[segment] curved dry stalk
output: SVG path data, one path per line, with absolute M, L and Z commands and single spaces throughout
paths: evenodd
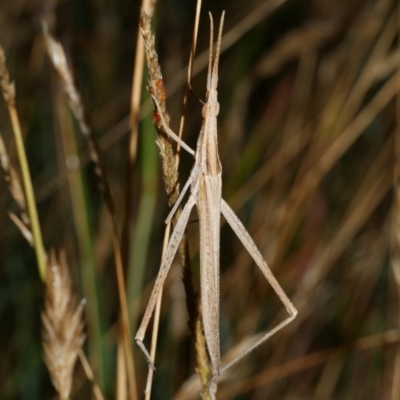
M 158 56 L 155 50 L 155 38 L 151 28 L 151 21 L 149 17 L 142 8 L 140 19 L 140 24 L 141 34 L 145 51 L 147 65 L 149 73 L 148 80 L 148 90 L 158 101 L 160 108 L 164 114 L 163 118 L 169 122 L 169 116 L 166 111 L 166 101 L 165 89 L 160 68 L 158 61 Z M 168 197 L 168 202 L 174 204 L 179 195 L 178 172 L 174 162 L 174 152 L 172 144 L 167 135 L 164 131 L 161 124 L 157 124 L 159 117 L 156 111 L 153 117 L 153 121 L 157 130 L 157 136 L 156 143 L 159 148 L 162 162 L 162 167 L 165 186 Z M 154 318 L 150 352 L 151 359 L 154 365 L 159 323 L 162 292 L 157 301 Z M 151 394 L 153 375 L 153 369 L 149 368 L 146 384 L 145 393 L 145 398 L 149 399 Z M 163 255 L 169 238 L 170 227 L 170 223 L 165 228 L 164 238 Z
M 363 337 L 356 340 L 349 346 L 341 346 L 308 354 L 304 356 L 270 368 L 253 377 L 248 378 L 244 381 L 235 382 L 221 388 L 218 398 L 221 400 L 228 400 L 257 388 L 268 385 L 273 382 L 290 376 L 305 370 L 325 363 L 331 359 L 342 356 L 349 352 L 356 352 L 367 351 L 376 347 L 393 345 L 400 341 L 400 331 L 397 329 L 392 329 L 381 333 Z M 182 386 L 180 390 L 171 400 L 196 400 L 202 387 L 197 376 L 193 374 Z M 220 377 L 219 382 L 227 382 L 232 378 L 225 374 Z
M 95 167 L 94 170 L 98 178 L 98 184 L 107 206 L 114 218 L 115 207 L 111 192 L 96 139 L 95 138 L 93 128 L 89 120 L 87 110 L 86 110 L 80 93 L 78 89 L 71 69 L 68 63 L 66 55 L 62 46 L 57 40 L 50 35 L 46 23 L 42 20 L 43 33 L 45 41 L 47 53 L 58 75 L 60 83 L 64 92 L 71 110 L 75 117 L 78 123 L 82 133 L 87 141 L 90 157 Z
M 350 147 L 364 131 L 376 116 L 398 92 L 400 88 L 400 73 L 398 70 L 385 84 L 355 118 L 320 156 L 301 181 L 294 185 L 289 196 L 287 201 L 281 206 L 281 210 L 278 212 L 281 217 L 276 228 L 280 233 L 279 237 L 272 256 L 272 264 L 276 264 L 282 255 L 285 247 L 292 232 L 292 224 L 287 223 L 287 221 L 295 221 L 298 210 L 305 204 L 309 197 L 316 189 L 323 178 L 336 162 Z
M 340 358 L 350 352 L 358 352 L 371 350 L 377 347 L 388 346 L 396 344 L 400 341 L 400 331 L 396 329 L 392 329 L 381 333 L 363 337 L 356 340 L 348 346 L 341 346 L 309 354 L 305 356 L 271 368 L 251 378 L 247 378 L 245 382 L 236 382 L 221 390 L 219 400 L 226 400 L 231 399 L 242 394 L 269 384 L 274 381 L 281 379 L 335 359 Z M 189 397 L 174 398 L 173 400 L 189 400 Z
M 267 162 L 246 181 L 241 188 L 238 189 L 229 200 L 230 203 L 233 210 L 237 211 L 275 176 L 306 147 L 312 139 L 311 131 L 310 127 L 306 127 L 290 137 L 282 146 L 271 158 L 268 162 Z
M 98 179 L 98 185 L 112 220 L 112 239 L 120 305 L 121 313 L 122 333 L 124 340 L 126 352 L 125 352 L 128 374 L 128 378 L 131 400 L 137 399 L 135 371 L 131 340 L 125 284 L 120 245 L 118 241 L 118 234 L 117 229 L 114 203 L 99 149 L 94 135 L 94 131 L 85 109 L 81 95 L 77 88 L 63 48 L 48 32 L 46 24 L 42 21 L 43 32 L 45 40 L 47 52 L 54 67 L 59 77 L 59 80 L 67 99 L 69 105 L 80 127 L 82 133 L 87 141 L 90 156 L 94 165 L 94 169 Z
M 284 4 L 285 4 L 287 0 L 268 0 L 260 3 L 255 9 L 251 11 L 245 16 L 234 26 L 223 35 L 221 47 L 221 54 L 233 45 L 248 32 Z M 174 75 L 169 83 L 169 91 L 170 95 L 176 92 L 179 88 L 184 83 L 187 76 L 187 69 L 183 68 Z M 206 68 L 208 64 L 208 58 L 209 54 L 207 49 L 205 51 L 195 58 L 193 68 L 193 76 L 196 76 L 198 73 Z

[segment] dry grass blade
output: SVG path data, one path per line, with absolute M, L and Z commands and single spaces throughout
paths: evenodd
M 124 345 L 122 340 L 118 339 L 117 346 L 117 364 L 116 393 L 116 397 L 115 395 L 116 400 L 124 400 L 128 399 L 126 387 L 126 368 L 124 352 Z
M 391 186 L 390 177 L 388 173 L 386 164 L 390 158 L 391 139 L 390 137 L 373 165 L 367 173 L 360 187 L 339 224 L 336 233 L 330 238 L 329 243 L 324 243 L 316 254 L 302 280 L 298 283 L 295 298 L 296 303 L 300 309 L 304 310 L 304 315 L 299 315 L 299 321 L 294 322 L 299 324 L 303 319 L 307 317 L 307 305 L 311 308 L 310 303 L 313 301 L 310 293 L 315 293 L 316 286 L 321 282 L 335 262 L 343 252 L 346 245 L 356 234 L 361 227 L 365 224 L 367 218 L 381 201 Z
M 92 385 L 94 395 L 96 399 L 97 400 L 104 400 L 104 397 L 99 386 L 98 385 L 96 381 L 91 367 L 82 348 L 79 348 L 78 353 L 79 359 L 80 357 L 81 364 L 85 372 L 86 376 L 91 383 Z
M 0 136 L 0 163 L 5 175 L 5 180 L 8 186 L 11 195 L 17 204 L 20 210 L 20 215 L 18 216 L 13 213 L 9 213 L 10 218 L 14 223 L 31 246 L 34 247 L 33 236 L 31 230 L 29 218 L 27 213 L 25 195 L 21 184 L 19 175 L 13 166 L 10 160 L 1 135 Z
M 318 186 L 322 179 L 344 153 L 353 145 L 356 140 L 365 130 L 375 117 L 399 91 L 400 87 L 400 72 L 397 71 L 385 84 L 374 97 L 323 153 L 310 169 L 302 180 L 293 186 L 290 196 L 283 206 L 284 211 L 279 214 L 283 217 L 279 222 L 279 227 L 277 231 L 281 231 L 278 243 L 274 251 L 273 260 L 276 262 L 281 258 L 286 244 L 291 234 L 291 225 L 286 222 L 296 219 L 296 215 L 300 208 L 304 206 L 310 196 Z
M 75 117 L 79 124 L 82 133 L 86 138 L 91 159 L 95 166 L 95 172 L 98 178 L 99 187 L 103 195 L 110 212 L 114 215 L 115 211 L 114 203 L 104 169 L 99 150 L 98 145 L 95 139 L 93 129 L 89 121 L 87 111 L 86 111 L 80 94 L 77 88 L 72 71 L 69 67 L 65 53 L 60 43 L 55 40 L 48 32 L 46 24 L 43 21 L 43 32 L 46 45 L 46 49 L 53 65 L 59 76 L 61 84 L 68 101 L 70 107 Z
M 27 242 L 29 243 L 31 247 L 34 247 L 34 242 L 32 233 L 30 228 L 29 225 L 24 223 L 23 220 L 13 213 L 9 212 L 8 214 L 10 218 L 18 229 Z
M 70 275 L 65 255 L 62 251 L 57 259 L 55 252 L 51 252 L 48 263 L 47 270 L 45 309 L 42 314 L 44 358 L 49 371 L 54 386 L 59 394 L 61 400 L 67 400 L 70 396 L 73 378 L 73 369 L 80 350 L 85 338 L 83 330 L 84 326 L 83 317 L 83 303 L 77 304 L 73 294 Z
M 121 251 L 118 239 L 115 215 L 115 208 L 114 203 L 96 140 L 95 140 L 93 128 L 90 123 L 80 94 L 76 86 L 72 72 L 68 64 L 66 56 L 61 44 L 56 41 L 49 33 L 45 22 L 42 22 L 44 38 L 45 38 L 47 52 L 58 75 L 60 82 L 68 101 L 70 107 L 79 124 L 81 130 L 87 141 L 90 155 L 95 167 L 95 172 L 98 178 L 99 187 L 112 220 L 113 226 L 113 237 L 112 237 L 116 270 L 117 277 L 119 298 L 121 310 L 122 332 L 126 349 L 125 355 L 127 359 L 127 363 L 130 393 L 131 399 L 137 399 L 136 388 L 135 372 L 132 348 L 126 296 L 125 281 L 122 264 Z
M 286 141 L 280 149 L 272 156 L 270 160 L 266 163 L 257 171 L 254 174 L 232 197 L 229 201 L 233 210 L 237 211 L 253 196 L 286 166 L 311 140 L 311 129 L 305 127 Z
M 87 350 L 90 363 L 96 370 L 96 377 L 101 387 L 104 387 L 104 360 L 103 356 L 104 350 L 101 339 L 101 314 L 97 289 L 98 265 L 94 258 L 94 252 L 91 237 L 90 223 L 88 219 L 88 205 L 85 201 L 84 178 L 85 174 L 79 163 L 77 139 L 73 124 L 73 117 L 66 102 L 59 86 L 55 85 L 53 92 L 54 115 L 57 122 L 55 127 L 58 131 L 56 139 L 61 138 L 58 157 L 61 169 L 67 171 L 69 195 L 64 197 L 70 200 L 74 229 L 79 256 L 80 274 L 82 285 L 83 295 L 87 299 L 86 318 L 87 329 L 90 334 L 87 341 Z
M 7 68 L 5 55 L 3 49 L 0 44 L 0 85 L 8 110 L 12 126 L 22 178 L 25 196 L 32 234 L 39 273 L 42 281 L 45 281 L 46 271 L 46 253 L 44 249 L 39 219 L 37 211 L 31 176 L 27 159 L 21 128 L 17 111 L 15 105 L 15 89 L 14 85 L 10 80 L 9 73 Z
M 138 131 L 140 112 L 140 104 L 142 89 L 144 62 L 144 47 L 140 32 L 140 25 L 139 23 L 136 45 L 136 50 L 133 74 L 130 110 L 130 126 L 129 149 L 129 155 L 126 173 L 125 198 L 125 218 L 121 236 L 122 248 L 122 254 L 124 265 L 128 265 L 129 261 L 131 228 L 132 210 L 132 200 L 133 172 L 137 154 Z M 145 9 L 150 16 L 154 13 L 155 1 L 147 0 L 142 0 L 141 8 Z
M 309 354 L 305 356 L 274 367 L 251 378 L 246 380 L 246 382 L 237 382 L 221 391 L 220 400 L 228 400 L 259 387 L 265 386 L 272 382 L 289 376 L 305 370 L 325 363 L 330 360 L 341 357 L 350 351 L 355 352 L 367 351 L 382 346 L 389 346 L 398 343 L 400 339 L 400 331 L 396 329 L 392 329 L 382 333 L 359 338 L 347 346 L 339 347 Z M 174 400 L 179 400 L 182 398 L 174 398 Z M 185 400 L 187 400 L 191 397 L 185 397 Z
M 287 0 L 268 0 L 259 3 L 255 8 L 242 18 L 239 22 L 223 35 L 221 47 L 221 53 L 222 53 L 231 47 L 252 29 L 287 2 Z M 186 67 L 176 73 L 169 83 L 170 94 L 174 94 L 185 81 L 187 73 Z M 207 67 L 209 54 L 207 49 L 194 59 L 193 70 L 193 76 L 197 75 L 200 72 Z
M 130 137 L 129 152 L 130 162 L 132 166 L 136 158 L 137 146 L 138 128 L 140 104 L 141 91 L 143 75 L 144 59 L 144 53 L 143 42 L 140 33 L 141 28 L 139 23 L 139 29 L 136 46 L 136 50 L 134 70 L 131 99 L 130 123 L 131 133 Z M 146 11 L 149 16 L 151 17 L 153 13 L 155 5 L 153 1 L 143 0 L 141 8 Z
M 65 257 L 62 253 L 58 262 L 53 252 L 47 265 L 46 278 L 47 287 L 46 308 L 42 316 L 44 328 L 43 333 L 43 343 L 45 350 L 45 360 L 50 372 L 54 385 L 60 394 L 61 399 L 67 399 L 71 390 L 72 378 L 72 371 L 76 358 L 76 353 L 78 352 L 85 370 L 89 379 L 93 384 L 94 392 L 98 400 L 102 400 L 103 397 L 95 381 L 89 365 L 83 363 L 86 359 L 81 347 L 84 340 L 82 314 L 83 310 L 82 303 L 74 311 L 74 303 L 71 291 L 71 284 Z M 0 160 L 11 195 L 19 207 L 21 212 L 20 217 L 9 211 L 10 218 L 30 245 L 34 248 L 34 240 L 26 207 L 25 195 L 20 182 L 20 178 L 10 160 L 1 135 L 0 136 Z M 7 103 L 14 107 L 14 86 L 10 87 L 6 96 Z M 2 86 L 8 86 L 3 82 Z M 44 254 L 46 260 L 48 255 Z M 70 331 L 66 328 L 68 324 Z
M 256 75 L 265 77 L 273 74 L 280 70 L 285 63 L 290 60 L 296 58 L 302 54 L 320 47 L 337 33 L 339 28 L 337 22 L 332 22 L 328 23 L 324 22 L 316 23 L 311 26 L 299 29 L 289 34 L 276 44 L 271 50 L 256 66 Z
M 235 382 L 221 389 L 219 395 L 219 399 L 228 400 L 259 387 L 266 386 L 272 382 L 282 379 L 308 369 L 325 363 L 329 360 L 342 355 L 350 351 L 356 352 L 369 350 L 377 347 L 393 345 L 400 341 L 400 331 L 396 329 L 392 329 L 381 333 L 359 338 L 350 345 L 324 350 L 307 355 L 270 368 L 251 378 L 246 378 L 246 380 L 241 382 Z M 200 390 L 200 383 L 197 376 L 193 375 L 186 382 L 178 393 L 173 398 L 173 400 L 193 400 L 198 398 L 198 394 Z M 220 381 L 229 380 L 228 376 L 224 375 L 220 377 Z

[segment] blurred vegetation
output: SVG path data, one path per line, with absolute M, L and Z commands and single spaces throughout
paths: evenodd
M 356 0 L 333 2 L 326 0 L 254 0 L 246 1 L 203 1 L 197 55 L 207 52 L 209 37 L 209 10 L 217 21 L 223 9 L 226 13 L 219 85 L 219 149 L 223 172 L 223 194 L 257 243 L 281 285 L 300 312 L 296 320 L 228 371 L 219 385 L 218 399 L 400 399 L 399 295 L 400 291 L 400 227 L 399 120 L 400 58 L 398 38 L 400 22 L 398 2 L 386 0 Z M 45 49 L 39 18 L 44 15 L 68 53 L 95 130 L 116 207 L 118 231 L 124 223 L 124 193 L 128 154 L 130 101 L 140 2 L 123 0 L 39 1 L 0 1 L 0 42 L 6 54 L 9 72 L 16 85 L 17 103 L 46 248 L 65 248 L 78 297 L 86 297 L 87 339 L 85 349 L 106 398 L 116 398 L 116 330 L 119 311 L 117 286 L 112 250 L 111 224 L 99 192 L 85 142 L 63 96 Z M 5 399 L 54 399 L 55 393 L 43 360 L 40 314 L 44 307 L 43 291 L 33 252 L 7 214 L 17 210 L 5 183 L 1 178 L 0 221 L 0 398 Z M 143 89 L 137 158 L 132 170 L 133 186 L 130 257 L 126 267 L 132 335 L 136 331 L 159 267 L 167 205 L 151 120 L 150 95 Z M 221 222 L 221 353 L 235 349 L 238 343 L 275 324 L 285 316 L 280 302 L 227 225 Z M 195 373 L 194 351 L 188 328 L 180 266 L 177 260 L 168 276 L 164 290 L 152 399 L 183 399 L 196 398 L 184 384 Z M 166 1 L 156 4 L 153 24 L 173 131 L 178 131 L 196 2 Z M 201 126 L 201 103 L 191 96 L 184 139 L 193 149 Z M 7 107 L 0 100 L 0 130 L 14 166 L 18 165 Z M 198 223 L 194 211 L 187 235 L 194 276 L 198 286 Z M 90 398 L 91 386 L 78 362 L 71 399 Z M 192 87 L 196 97 L 205 98 L 205 56 L 196 64 Z M 135 367 L 139 393 L 144 389 L 147 369 L 143 355 L 134 344 Z M 189 174 L 193 159 L 183 153 L 179 172 L 181 187 Z

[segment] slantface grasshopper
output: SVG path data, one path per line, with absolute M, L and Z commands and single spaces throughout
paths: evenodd
M 221 18 L 215 54 L 213 59 L 213 21 L 210 14 L 211 30 L 206 99 L 202 111 L 203 121 L 195 152 L 191 149 L 168 127 L 163 118 L 162 111 L 158 113 L 162 121 L 163 126 L 168 135 L 195 157 L 195 162 L 190 175 L 178 199 L 166 220 L 169 223 L 190 186 L 190 195 L 172 234 L 162 261 L 143 319 L 136 335 L 136 341 L 144 353 L 151 368 L 154 368 L 151 358 L 143 342 L 145 333 L 168 272 L 170 268 L 186 228 L 192 208 L 196 205 L 198 214 L 200 230 L 200 261 L 201 305 L 203 322 L 208 351 L 214 371 L 215 378 L 294 319 L 297 311 L 278 283 L 251 237 L 234 212 L 222 198 L 222 182 L 221 175 L 222 169 L 218 154 L 217 135 L 217 116 L 219 112 L 219 105 L 217 97 L 218 69 L 224 13 Z M 264 275 L 285 306 L 289 315 L 286 319 L 274 328 L 262 335 L 258 341 L 225 366 L 221 366 L 219 331 L 219 304 L 220 286 L 219 281 L 220 217 L 221 213 L 223 215 Z M 153 97 L 156 108 L 160 108 L 157 100 Z

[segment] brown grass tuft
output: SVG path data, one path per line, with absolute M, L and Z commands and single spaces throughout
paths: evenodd
M 77 304 L 72 291 L 70 274 L 65 254 L 61 251 L 58 260 L 53 250 L 51 251 L 47 266 L 47 272 L 45 304 L 45 310 L 42 314 L 43 334 L 44 359 L 50 374 L 53 384 L 59 395 L 61 400 L 67 400 L 70 395 L 72 384 L 74 366 L 80 349 L 85 339 L 83 316 L 83 303 Z
M 14 83 L 10 81 L 9 73 L 6 66 L 6 59 L 4 51 L 1 45 L 0 47 L 0 84 L 4 99 L 8 106 L 10 107 L 15 105 L 15 88 Z

